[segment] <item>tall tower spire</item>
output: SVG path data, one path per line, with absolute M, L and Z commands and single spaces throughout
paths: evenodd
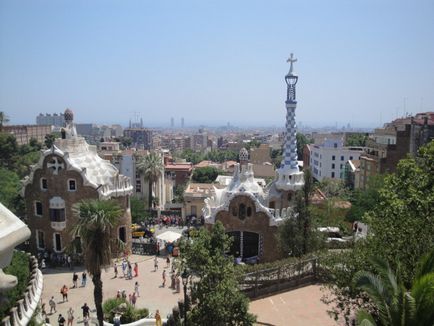
M 290 68 L 288 73 L 285 77 L 285 81 L 287 85 L 287 97 L 285 102 L 286 106 L 286 128 L 284 145 L 283 150 L 283 159 L 280 167 L 278 170 L 278 179 L 276 183 L 277 188 L 283 190 L 299 190 L 304 184 L 303 172 L 300 172 L 298 167 L 297 152 L 295 110 L 297 105 L 296 96 L 296 85 L 299 77 L 294 73 L 293 64 L 298 60 L 294 58 L 293 52 L 287 60 L 290 64 Z

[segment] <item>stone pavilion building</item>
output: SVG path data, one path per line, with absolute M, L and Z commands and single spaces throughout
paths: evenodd
M 131 240 L 131 234 L 130 230 L 131 218 L 129 198 L 132 193 L 133 189 L 129 178 L 119 173 L 118 169 L 109 162 L 99 157 L 95 146 L 89 145 L 84 138 L 77 135 L 73 119 L 73 112 L 67 108 L 64 115 L 65 124 L 61 131 L 61 138 L 57 139 L 51 148 L 42 152 L 39 162 L 33 167 L 29 176 L 24 179 L 22 193 L 25 200 L 28 225 L 31 231 L 30 245 L 33 252 L 46 251 L 59 254 L 70 250 L 76 253 L 81 253 L 81 242 L 77 239 L 72 239 L 70 235 L 71 227 L 77 222 L 73 212 L 73 205 L 85 199 L 116 200 L 123 210 L 123 214 L 119 217 L 118 224 L 113 231 L 113 236 L 130 246 Z

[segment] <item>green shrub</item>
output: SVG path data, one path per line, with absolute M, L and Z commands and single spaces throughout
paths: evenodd
M 111 323 L 113 323 L 113 319 L 116 312 L 119 312 L 121 315 L 121 324 L 130 323 L 136 321 L 140 319 L 144 318 L 149 315 L 149 309 L 145 308 L 136 309 L 124 299 L 120 298 L 112 298 L 107 300 L 103 304 L 103 308 L 104 316 L 105 320 L 107 320 Z M 121 308 L 118 306 L 122 305 L 125 307 Z
M 29 264 L 29 257 L 26 253 L 19 251 L 15 251 L 10 265 L 4 269 L 4 273 L 16 276 L 18 279 L 18 285 L 6 293 L 8 302 L 1 305 L 0 308 L 0 320 L 1 320 L 8 315 L 8 311 L 15 305 L 17 300 L 21 299 L 28 285 L 30 275 Z
M 299 258 L 295 257 L 289 257 L 275 261 L 266 263 L 262 263 L 251 265 L 246 264 L 244 265 L 236 265 L 236 269 L 239 274 L 237 275 L 242 275 L 246 273 L 250 273 L 258 271 L 264 270 L 281 267 L 294 264 L 303 261 L 313 258 L 315 258 L 317 253 L 312 253 L 303 256 Z

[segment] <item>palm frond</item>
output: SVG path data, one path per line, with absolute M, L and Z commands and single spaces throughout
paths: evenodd
M 353 279 L 354 285 L 367 293 L 378 309 L 381 320 L 386 324 L 388 323 L 383 321 L 387 321 L 391 320 L 391 316 L 390 312 L 389 303 L 391 302 L 391 298 L 388 294 L 384 287 L 382 279 L 378 276 L 370 272 L 362 271 L 358 271 L 355 275 Z
M 403 305 L 401 321 L 403 321 L 405 325 L 415 325 L 414 321 L 416 310 L 416 301 L 413 296 L 409 292 L 405 291 L 403 298 Z
M 376 326 L 376 323 L 374 319 L 370 313 L 363 309 L 361 309 L 357 312 L 356 317 L 356 325 L 361 326 Z
M 418 325 L 425 326 L 434 326 L 434 272 L 425 275 L 415 280 L 412 287 L 411 292 L 412 297 L 415 299 L 416 303 L 415 319 L 418 321 Z
M 111 262 L 112 247 L 111 234 L 112 229 L 116 226 L 118 218 L 123 215 L 123 211 L 115 201 L 111 200 L 104 201 L 91 199 L 82 201 L 73 207 L 73 211 L 77 218 L 77 224 L 72 228 L 71 233 L 74 237 L 79 237 L 83 243 L 86 270 L 92 275 L 100 273 L 102 267 L 108 266 Z
M 415 279 L 419 278 L 426 274 L 428 274 L 434 272 L 434 249 L 431 250 L 431 251 L 422 257 L 416 269 Z
M 393 293 L 397 293 L 398 289 L 398 283 L 394 272 L 391 268 L 388 262 L 381 258 L 377 257 L 372 257 L 370 260 L 375 269 L 379 276 L 383 281 L 388 281 L 383 284 L 387 289 L 389 291 Z

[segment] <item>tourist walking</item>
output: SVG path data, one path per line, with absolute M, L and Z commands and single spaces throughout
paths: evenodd
M 160 314 L 158 309 L 157 308 L 155 315 L 156 326 L 162 326 L 162 322 Z
M 53 295 L 49 301 L 50 310 L 50 314 L 54 313 L 53 312 L 53 309 L 55 313 L 57 312 L 56 308 L 56 304 L 54 300 L 54 296 Z
M 83 315 L 83 318 L 87 317 L 85 316 L 89 317 L 89 313 L 90 309 L 88 305 L 86 304 L 88 303 L 83 303 L 85 304 L 81 307 Z
M 46 310 L 46 308 L 45 310 L 46 304 L 44 303 L 42 303 L 41 308 L 41 314 L 44 319 L 47 315 Z
M 78 275 L 74 272 L 73 275 L 73 288 L 77 288 Z
M 139 290 L 139 283 L 136 281 L 135 283 L 134 292 L 137 296 L 138 297 L 140 297 Z
M 58 321 L 58 325 L 60 326 L 64 326 L 66 320 L 65 319 L 61 314 L 59 314 Z
M 166 270 L 163 270 L 162 277 L 163 280 L 162 287 L 165 287 L 166 279 Z
M 66 301 L 68 301 L 68 287 L 65 285 L 64 284 L 60 291 L 61 295 L 62 293 L 62 299 L 64 303 L 66 298 Z
M 117 278 L 118 272 L 118 268 L 116 263 L 114 263 L 114 278 Z
M 133 306 L 134 308 L 137 300 L 137 298 L 135 292 L 134 291 L 131 297 L 131 303 Z
M 171 289 L 175 289 L 175 287 L 176 277 L 174 273 L 171 275 L 171 283 L 170 287 Z
M 170 266 L 170 258 L 171 257 L 167 256 L 166 261 L 166 268 L 169 268 Z
M 74 315 L 74 310 L 70 307 L 67 312 L 67 324 L 68 326 L 72 326 L 73 325 Z
M 134 277 L 138 277 L 138 266 L 137 262 L 135 263 L 134 264 L 134 275 L 135 273 Z
M 176 282 L 175 280 L 176 284 L 176 293 L 180 293 L 180 282 L 181 284 L 180 277 L 178 276 L 176 276 Z
M 125 258 L 122 262 L 122 265 L 123 277 L 126 278 L 126 272 L 127 264 Z
M 81 284 L 82 287 L 85 287 L 87 282 L 87 273 L 84 271 L 82 274 L 82 280 L 81 278 L 82 283 Z
M 158 269 L 158 261 L 157 256 L 155 256 L 154 261 L 154 271 L 155 273 Z
M 127 270 L 127 277 L 128 279 L 132 279 L 132 267 L 130 262 L 127 262 L 127 267 L 128 265 Z
M 72 270 L 73 269 L 72 266 L 72 260 L 70 255 L 67 256 L 67 261 L 69 269 Z

